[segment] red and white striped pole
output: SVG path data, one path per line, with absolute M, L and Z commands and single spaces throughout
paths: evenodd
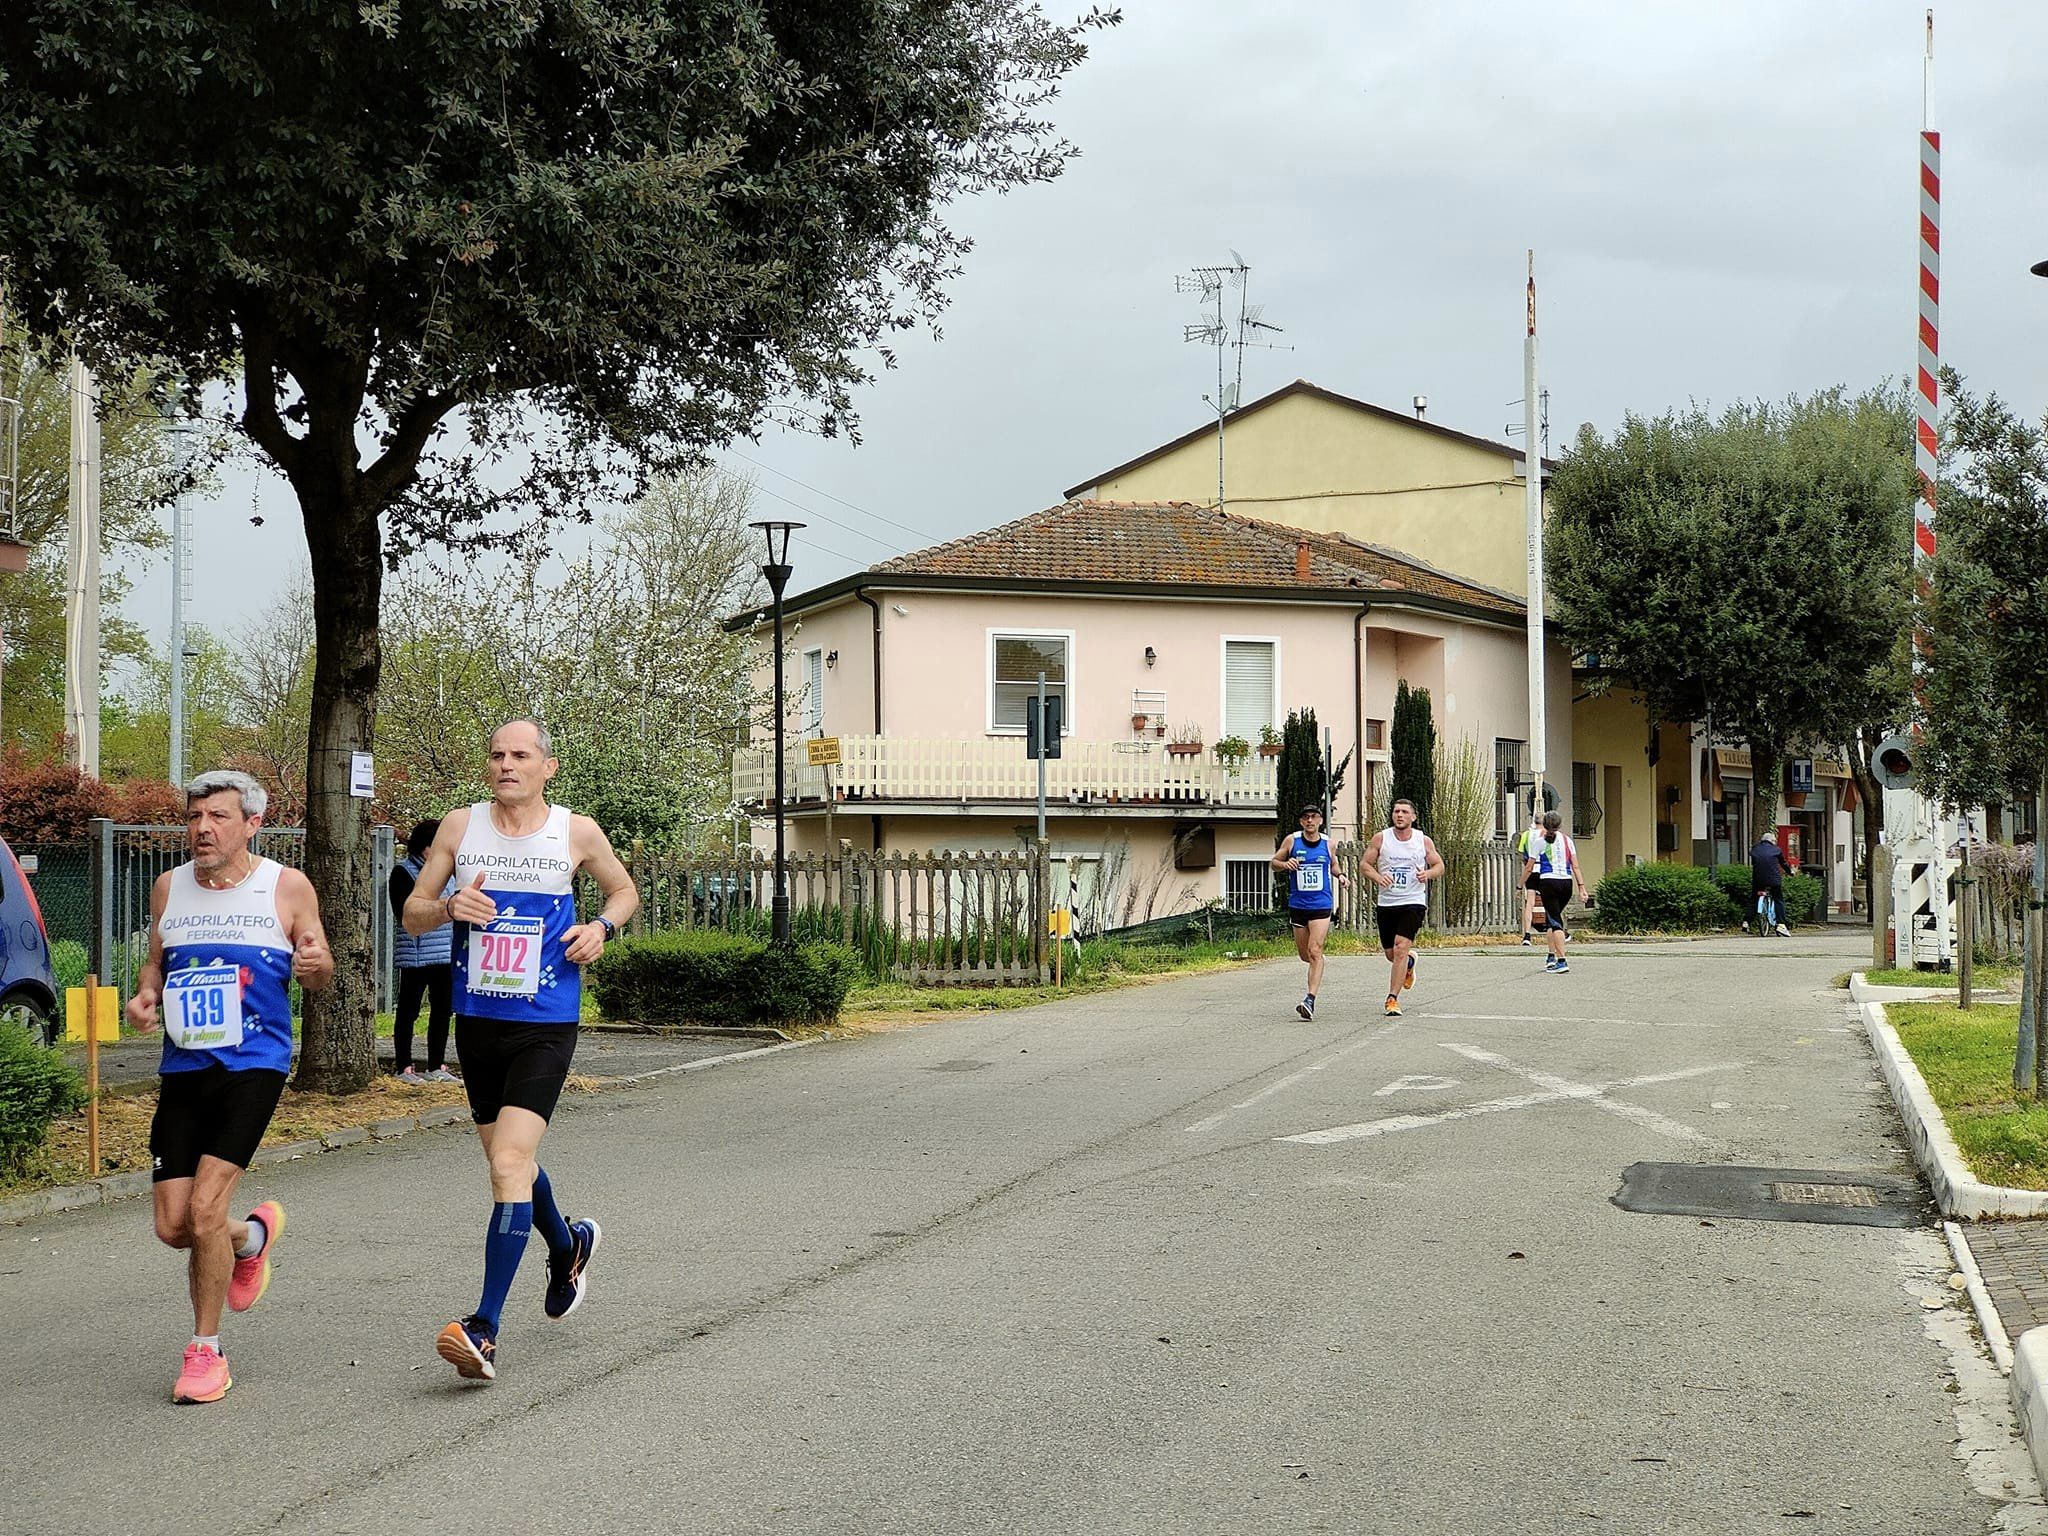
M 1932 126 L 1933 12 L 1926 12 L 1926 38 L 1923 83 L 1923 129 L 1920 135 L 1920 214 L 1917 385 L 1915 455 L 1917 486 L 1913 535 L 1916 576 L 1926 582 L 1936 549 L 1935 519 L 1938 448 L 1936 429 L 1939 407 L 1940 135 Z

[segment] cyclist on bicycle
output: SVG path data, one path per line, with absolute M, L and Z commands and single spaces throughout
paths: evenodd
M 1752 872 L 1752 901 L 1758 916 L 1759 932 L 1774 932 L 1781 936 L 1790 937 L 1789 929 L 1784 922 L 1785 909 L 1783 883 L 1788 867 L 1785 856 L 1778 846 L 1773 832 L 1765 831 L 1750 852 Z

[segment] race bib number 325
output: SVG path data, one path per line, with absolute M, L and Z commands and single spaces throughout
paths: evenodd
M 502 916 L 485 927 L 472 927 L 469 937 L 467 985 L 470 991 L 489 995 L 535 997 L 539 988 L 543 926 L 541 917 Z
M 234 965 L 187 968 L 167 975 L 164 984 L 164 1028 L 174 1044 L 189 1050 L 221 1050 L 238 1048 L 244 1042 L 239 967 Z

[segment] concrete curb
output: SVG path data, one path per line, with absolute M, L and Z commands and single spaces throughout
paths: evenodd
M 1868 983 L 1860 971 L 1851 973 L 1849 988 L 1851 998 L 1855 1003 L 1878 1002 L 1956 1001 L 1958 994 L 1957 988 L 1915 988 L 1875 986 Z M 1975 988 L 1972 1000 L 1997 1003 L 2017 1001 L 2017 995 L 1981 988 Z
M 1928 1179 L 1943 1214 L 1954 1219 L 2048 1216 L 2048 1191 L 2035 1191 L 1985 1184 L 1972 1177 L 1923 1078 L 1885 1017 L 1881 1002 L 1867 1001 L 1857 1004 L 1882 1071 L 1913 1146 L 1916 1159 Z
M 456 1103 L 430 1107 L 416 1117 L 387 1118 L 362 1126 L 338 1128 L 320 1137 L 260 1148 L 251 1159 L 251 1168 L 263 1167 L 362 1144 L 387 1142 L 416 1131 L 470 1123 L 467 1104 Z M 152 1182 L 149 1170 L 133 1170 L 96 1181 L 41 1190 L 0 1204 L 0 1224 L 16 1225 L 38 1216 L 94 1206 L 148 1192 Z M 769 1055 L 817 1043 L 817 1039 L 789 1040 L 776 1035 L 777 1043 L 603 1081 L 597 1092 Z M 573 1108 L 580 1100 L 563 1098 L 561 1108 Z
M 1953 1259 L 1967 1284 L 1967 1293 L 1987 1344 L 2000 1371 L 2010 1377 L 2014 1366 L 2014 1352 L 2012 1344 L 1961 1228 L 1954 1221 L 1943 1221 L 1944 1232 Z
M 2048 1328 L 2036 1327 L 2023 1332 L 2013 1351 L 2011 1393 L 2016 1418 L 2038 1478 L 2048 1487 L 2048 1393 L 2044 1393 L 2044 1380 L 2048 1380 Z

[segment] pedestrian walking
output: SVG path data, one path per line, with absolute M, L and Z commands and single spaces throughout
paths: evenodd
M 1587 894 L 1572 838 L 1561 831 L 1561 816 L 1554 810 L 1543 815 L 1540 834 L 1531 840 L 1525 858 L 1525 870 L 1535 881 L 1548 921 L 1546 973 L 1568 973 L 1569 964 L 1565 956 L 1566 930 L 1563 918 L 1575 888 L 1582 903 L 1587 900 Z
M 125 1014 L 139 1033 L 165 1029 L 158 1101 L 150 1132 L 155 1231 L 165 1245 L 188 1252 L 188 1288 L 195 1322 L 173 1390 L 174 1402 L 192 1404 L 218 1402 L 234 1385 L 220 1337 L 221 1310 L 247 1311 L 266 1293 L 285 1222 L 280 1203 L 265 1200 L 238 1223 L 227 1216 L 236 1186 L 268 1127 L 292 1064 L 291 982 L 316 991 L 330 982 L 334 970 L 313 888 L 304 874 L 254 854 L 248 846 L 267 808 L 267 792 L 244 772 L 203 773 L 186 787 L 189 860 L 159 876 L 152 889 L 149 949 Z
M 1270 863 L 1289 876 L 1288 911 L 1299 957 L 1308 964 L 1308 990 L 1295 1010 L 1302 1021 L 1312 1020 L 1325 967 L 1325 946 L 1334 913 L 1336 888 L 1347 881 L 1335 868 L 1328 840 L 1322 835 L 1323 813 L 1319 803 L 1303 807 L 1298 818 L 1300 832 L 1287 834 Z
M 493 1205 L 485 1236 L 483 1287 L 477 1309 L 440 1330 L 435 1350 L 466 1379 L 494 1380 L 503 1308 L 532 1231 L 538 1227 L 549 1249 L 545 1315 L 565 1319 L 586 1297 L 588 1268 L 603 1235 L 595 1219 L 565 1220 L 537 1154 L 573 1060 L 582 1000 L 582 972 L 639 906 L 637 889 L 596 821 L 547 802 L 545 789 L 560 769 L 544 726 L 523 718 L 500 727 L 489 740 L 490 799 L 448 814 L 428 850 L 402 918 L 408 931 L 421 936 L 451 923 L 457 1051 L 467 1096 L 489 1168 Z M 574 880 L 579 868 L 591 871 L 603 903 L 591 922 L 576 922 Z M 453 876 L 453 895 L 439 896 Z
M 1401 1016 L 1401 994 L 1415 985 L 1416 960 L 1412 947 L 1427 916 L 1427 883 L 1444 873 L 1445 865 L 1432 840 L 1414 825 L 1414 803 L 1404 798 L 1394 801 L 1389 813 L 1392 825 L 1375 834 L 1362 855 L 1362 866 L 1379 887 L 1376 913 L 1382 951 L 1390 963 L 1389 989 L 1383 1011 L 1388 1018 Z
M 414 890 L 426 855 L 439 828 L 439 818 L 416 822 L 408 838 L 406 856 L 392 869 L 388 892 L 393 914 L 399 921 L 393 943 L 393 958 L 398 977 L 394 1016 L 394 1071 L 400 1080 L 412 1085 L 458 1080 L 446 1067 L 446 1053 L 452 1010 L 452 931 L 447 925 L 417 936 L 403 927 L 403 906 Z M 429 1011 L 425 1074 L 414 1069 L 412 1049 L 415 1026 L 423 1001 Z M 452 877 L 439 895 L 444 900 L 455 893 Z

